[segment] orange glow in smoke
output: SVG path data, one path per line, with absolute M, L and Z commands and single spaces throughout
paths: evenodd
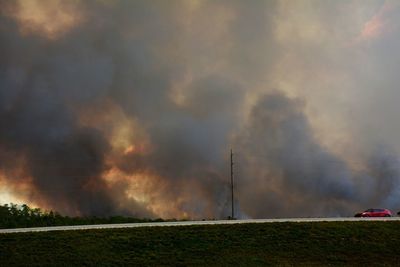
M 370 20 L 365 23 L 359 37 L 362 39 L 372 39 L 377 38 L 383 34 L 389 32 L 391 27 L 390 22 L 390 13 L 397 7 L 394 4 L 386 2 L 380 9 Z
M 366 23 L 365 24 L 363 29 L 361 33 L 361 36 L 366 39 L 375 38 L 379 36 L 382 32 L 384 25 L 384 23 L 379 16 L 374 16 L 371 20 Z
M 116 167 L 112 167 L 111 169 L 104 173 L 103 178 L 110 187 L 111 188 L 120 183 L 125 185 L 124 195 L 124 199 L 133 200 L 147 210 L 159 217 L 164 218 L 189 218 L 189 214 L 180 208 L 185 201 L 185 197 L 179 197 L 175 196 L 171 197 L 168 193 L 168 189 L 166 181 L 154 174 L 148 173 L 143 173 L 127 174 L 120 170 Z
M 49 39 L 56 39 L 63 34 L 67 32 L 77 25 L 82 19 L 78 8 L 77 7 L 77 1 L 46 0 L 17 0 L 17 8 L 10 16 L 14 17 L 18 22 L 22 34 L 38 34 Z

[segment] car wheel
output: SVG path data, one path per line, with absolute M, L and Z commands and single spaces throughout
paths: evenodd
M 386 213 L 384 217 L 391 217 L 391 215 L 387 214 Z

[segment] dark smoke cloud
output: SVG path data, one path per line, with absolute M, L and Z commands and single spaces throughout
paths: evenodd
M 375 1 L 307 4 L 301 1 L 289 4 L 285 1 L 258 1 L 250 4 L 244 1 L 109 1 L 0 1 L 0 174 L 15 194 L 35 203 L 69 214 L 160 216 L 168 217 L 221 218 L 229 215 L 229 150 L 232 146 L 237 154 L 237 213 L 242 217 L 352 215 L 355 210 L 375 205 L 397 209 L 400 184 L 396 140 L 398 130 L 395 122 L 397 74 L 387 69 L 386 61 L 394 71 L 397 62 L 389 49 L 383 49 L 384 43 L 375 40 L 370 46 L 364 44 L 358 35 L 363 26 L 383 5 Z M 370 99 L 362 94 L 361 89 L 370 92 L 383 83 L 383 93 L 379 95 L 372 117 L 364 116 L 371 107 Z M 393 35 L 383 37 L 392 47 L 398 43 L 397 38 Z M 20 184 L 28 185 L 29 193 L 18 192 Z M 366 130 L 368 122 L 383 130 Z M 349 143 L 354 146 L 348 154 L 342 147 Z M 374 56 L 365 58 L 363 48 Z M 376 68 L 359 69 L 357 64 Z M 381 143 L 387 143 L 393 150 L 386 149 Z M 389 23 L 396 20 L 390 12 Z M 390 122 L 385 123 L 383 119 L 387 114 Z M 330 10 L 338 10 L 333 17 Z M 385 84 L 377 78 L 385 77 Z
M 9 25 L 1 28 L 1 73 L 1 130 L 0 141 L 5 151 L 2 156 L 20 154 L 26 164 L 4 164 L 4 170 L 23 167 L 26 174 L 32 178 L 33 199 L 66 213 L 105 215 L 117 213 L 137 214 L 141 216 L 155 216 L 138 204 L 118 196 L 127 188 L 118 184 L 111 187 L 101 177 L 112 167 L 107 164 L 105 157 L 111 153 L 110 140 L 96 125 L 85 126 L 80 124 L 81 110 L 105 99 L 119 105 L 127 115 L 135 119 L 148 133 L 155 150 L 149 155 L 143 156 L 123 157 L 118 165 L 126 174 L 149 173 L 163 178 L 166 189 L 153 188 L 162 191 L 163 198 L 173 201 L 190 187 L 181 184 L 193 185 L 193 193 L 177 208 L 191 215 L 219 216 L 224 200 L 220 199 L 225 187 L 221 173 L 221 151 L 214 148 L 227 145 L 226 135 L 234 123 L 228 117 L 228 103 L 237 104 L 237 84 L 214 75 L 193 81 L 187 86 L 195 88 L 185 96 L 185 104 L 178 107 L 171 101 L 170 90 L 172 80 L 183 74 L 185 62 L 165 62 L 160 58 L 169 42 L 180 35 L 175 29 L 177 5 L 149 4 L 142 2 L 121 1 L 118 5 L 105 5 L 94 2 L 78 2 L 79 9 L 86 17 L 83 23 L 56 39 L 36 34 L 37 28 L 34 32 L 22 33 L 16 19 L 4 13 L 1 19 Z M 18 5 L 2 2 L 2 6 L 18 12 Z M 8 177 L 11 183 L 18 178 Z M 225 98 L 231 91 L 233 96 Z
M 0 119 L 0 144 L 6 149 L 2 155 L 5 159 L 15 154 L 22 154 L 26 174 L 32 177 L 32 188 L 35 192 L 35 198 L 44 204 L 69 214 L 83 214 L 106 215 L 128 212 L 116 207 L 111 190 L 101 178 L 101 174 L 108 168 L 104 158 L 109 150 L 109 145 L 102 133 L 95 129 L 82 126 L 78 124 L 79 114 L 73 109 L 89 103 L 105 95 L 111 84 L 113 73 L 113 67 L 108 56 L 99 54 L 86 44 L 88 40 L 75 38 L 74 33 L 68 38 L 57 41 L 49 41 L 33 35 L 24 36 L 20 33 L 14 21 L 4 16 L 0 19 L 9 26 L 2 27 L 0 33 L 2 42 L 0 47 L 2 61 L 0 67 L 1 76 L 0 99 L 1 106 Z M 128 209 L 130 214 L 151 215 L 134 203 L 129 203 L 137 206 L 137 210 Z M 16 164 L 4 162 L 4 169 L 14 168 Z M 8 177 L 12 181 L 13 177 Z
M 259 98 L 252 110 L 247 124 L 237 138 L 240 153 L 241 167 L 237 186 L 242 209 L 249 217 L 263 217 L 266 213 L 270 216 L 279 217 L 289 214 L 293 216 L 319 216 L 323 214 L 331 216 L 351 216 L 355 209 L 361 209 L 365 206 L 383 206 L 396 210 L 399 204 L 398 198 L 400 177 L 399 157 L 388 148 L 381 148 L 375 151 L 366 161 L 363 169 L 351 169 L 346 162 L 319 144 L 313 133 L 309 123 L 304 114 L 303 103 L 277 92 Z
M 248 211 L 248 215 L 255 217 L 261 217 L 265 214 L 272 216 L 283 216 L 288 213 L 299 216 L 304 215 L 306 210 L 309 215 L 318 215 L 323 210 L 328 214 L 331 205 L 340 205 L 341 201 L 353 201 L 355 196 L 355 188 L 351 179 L 351 174 L 344 162 L 319 145 L 313 134 L 307 119 L 304 115 L 301 101 L 293 100 L 279 93 L 275 93 L 260 98 L 252 110 L 248 123 L 238 139 L 243 162 L 242 174 L 245 178 L 238 185 L 241 195 L 243 209 Z M 253 205 L 256 197 L 258 204 Z M 264 190 L 259 190 L 260 186 Z M 314 204 L 319 201 L 318 205 Z

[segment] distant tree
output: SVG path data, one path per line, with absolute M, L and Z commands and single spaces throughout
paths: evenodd
M 64 216 L 54 211 L 43 211 L 39 208 L 31 208 L 25 204 L 19 205 L 12 203 L 0 206 L 0 228 L 14 228 L 29 227 L 50 226 L 73 225 L 96 224 L 123 223 L 152 222 L 160 222 L 164 220 L 160 218 L 151 220 L 152 219 L 141 219 L 121 216 L 99 217 L 94 216 L 86 217 L 74 217 Z

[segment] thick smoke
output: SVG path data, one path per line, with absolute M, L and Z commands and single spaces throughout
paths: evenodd
M 14 169 L 23 169 L 24 178 L 6 176 L 11 184 L 21 179 L 30 184 L 31 200 L 70 214 L 89 214 L 104 215 L 116 213 L 136 214 L 140 216 L 220 216 L 225 200 L 223 196 L 226 189 L 223 175 L 221 154 L 228 141 L 226 137 L 233 126 L 228 103 L 238 104 L 238 85 L 211 73 L 181 85 L 176 90 L 192 89 L 187 92 L 176 92 L 182 95 L 182 99 L 174 99 L 172 84 L 188 72 L 185 60 L 174 62 L 175 56 L 165 63 L 161 56 L 170 50 L 169 46 L 179 34 L 175 13 L 179 11 L 178 4 L 166 6 L 160 2 L 153 5 L 145 2 L 122 1 L 114 5 L 97 2 L 77 2 L 77 7 L 71 9 L 60 2 L 52 7 L 67 16 L 73 11 L 76 21 L 83 21 L 76 27 L 61 24 L 59 28 L 45 28 L 42 19 L 27 21 L 20 18 L 27 2 L 8 3 L 4 1 L 1 5 L 4 12 L 1 18 L 6 26 L 1 28 L 2 83 L 1 90 L 1 140 L 4 159 L 16 153 L 21 160 L 2 166 L 6 173 Z M 142 194 L 151 196 L 139 205 L 135 199 L 120 196 L 125 194 L 130 181 L 113 177 L 115 181 L 107 182 L 104 175 L 118 171 L 117 176 L 130 176 L 133 180 L 149 176 L 159 182 L 144 188 Z M 124 138 L 128 149 L 131 141 L 137 146 L 142 140 L 133 140 L 136 131 L 144 131 L 151 144 L 150 151 L 143 153 L 117 153 L 113 147 L 113 138 Z M 127 121 L 135 121 L 138 126 L 131 128 L 123 137 L 113 136 L 115 131 L 107 129 L 109 110 L 117 109 Z M 159 202 L 172 212 L 162 211 L 157 214 L 150 207 L 152 201 Z M 49 9 L 55 3 L 32 1 L 33 6 Z
M 400 173 L 398 157 L 397 92 L 396 56 L 392 53 L 398 42 L 395 27 L 397 7 L 395 3 L 376 1 L 351 1 L 347 3 L 324 3 L 309 1 L 261 1 L 249 3 L 245 1 L 100 1 L 0 0 L 0 184 L 22 200 L 69 214 L 101 215 L 122 214 L 151 217 L 223 218 L 229 215 L 229 151 L 232 147 L 236 154 L 237 215 L 251 217 L 352 215 L 355 210 L 376 206 L 399 209 Z

